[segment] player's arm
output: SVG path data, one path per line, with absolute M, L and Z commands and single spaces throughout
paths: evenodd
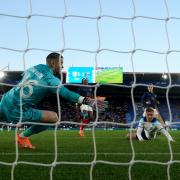
M 80 95 L 74 92 L 69 90 L 65 87 L 62 85 L 59 90 L 59 95 L 68 100 L 72 102 L 74 102 L 80 104 L 85 104 L 90 106 L 94 109 L 92 110 L 96 110 L 96 100 L 91 98 L 87 97 L 80 96 Z M 108 102 L 103 100 L 97 100 L 97 107 L 99 111 L 105 111 L 106 107 L 107 109 L 108 103 Z M 52 86 L 57 86 L 61 83 L 60 79 L 57 78 L 53 76 L 52 77 L 48 79 L 49 85 Z M 52 93 L 57 93 L 57 88 L 50 88 L 50 91 L 54 92 Z
M 168 131 L 166 131 L 164 127 L 158 122 L 157 127 L 160 132 L 165 136 L 166 136 L 166 138 L 170 141 L 174 141 L 172 137 L 171 136 Z
M 141 119 L 138 125 L 137 134 L 136 134 L 139 141 L 143 141 L 144 140 L 142 136 L 143 126 L 143 119 Z
M 143 128 L 142 127 L 138 127 L 137 132 L 137 137 L 139 141 L 143 141 L 145 139 L 143 139 L 141 134 L 143 130 Z

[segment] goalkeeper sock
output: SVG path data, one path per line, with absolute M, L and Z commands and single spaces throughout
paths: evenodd
M 34 125 L 30 127 L 20 134 L 20 137 L 24 138 L 22 137 L 28 137 L 34 134 L 40 133 L 41 132 L 49 128 L 49 126 L 35 125 Z

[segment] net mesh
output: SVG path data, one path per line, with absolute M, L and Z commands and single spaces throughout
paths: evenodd
M 27 165 L 41 166 L 46 167 L 50 167 L 49 175 L 51 180 L 54 179 L 53 174 L 54 168 L 58 165 L 84 165 L 90 166 L 89 175 L 89 179 L 93 180 L 93 172 L 96 164 L 103 164 L 125 166 L 129 167 L 128 173 L 128 177 L 130 180 L 134 178 L 132 178 L 132 167 L 137 163 L 150 164 L 167 165 L 167 179 L 170 180 L 171 179 L 170 172 L 171 165 L 175 163 L 180 163 L 180 161 L 173 159 L 173 155 L 171 143 L 168 142 L 170 156 L 169 160 L 165 162 L 142 160 L 136 160 L 136 152 L 132 139 L 130 142 L 132 153 L 132 157 L 130 161 L 122 163 L 118 162 L 99 160 L 97 158 L 97 145 L 95 131 L 95 126 L 103 124 L 111 124 L 120 126 L 127 125 L 131 126 L 131 128 L 137 123 L 136 114 L 136 108 L 134 98 L 134 91 L 136 87 L 141 86 L 146 86 L 146 84 L 141 84 L 137 83 L 135 70 L 134 63 L 134 56 L 138 53 L 144 52 L 157 54 L 164 55 L 164 60 L 166 63 L 167 72 L 169 80 L 169 84 L 165 87 L 159 86 L 154 86 L 157 88 L 166 90 L 166 98 L 169 112 L 170 116 L 170 123 L 173 124 L 172 119 L 172 114 L 169 101 L 169 92 L 171 88 L 176 87 L 180 87 L 178 84 L 172 84 L 171 76 L 170 71 L 169 64 L 168 60 L 171 53 L 179 53 L 180 50 L 176 50 L 171 48 L 171 46 L 168 29 L 168 23 L 173 20 L 180 21 L 180 18 L 170 16 L 169 9 L 168 5 L 166 0 L 161 2 L 165 8 L 166 12 L 166 16 L 163 18 L 159 18 L 147 16 L 143 16 L 137 15 L 136 2 L 135 0 L 129 1 L 131 7 L 133 7 L 133 12 L 131 17 L 121 17 L 105 14 L 103 14 L 102 4 L 101 0 L 97 0 L 98 8 L 99 13 L 94 16 L 84 16 L 73 14 L 68 13 L 68 1 L 64 0 L 64 5 L 63 10 L 64 14 L 61 16 L 55 16 L 40 14 L 32 14 L 32 1 L 30 0 L 28 2 L 29 10 L 29 14 L 26 16 L 10 15 L 12 14 L 1 13 L 0 17 L 6 17 L 13 18 L 21 20 L 25 20 L 25 27 L 26 31 L 27 41 L 25 49 L 18 49 L 5 47 L 1 46 L 0 49 L 20 53 L 23 55 L 23 65 L 24 71 L 26 68 L 26 55 L 29 51 L 34 50 L 48 52 L 55 51 L 50 49 L 36 48 L 31 48 L 29 42 L 30 37 L 28 24 L 31 19 L 40 17 L 45 18 L 54 19 L 59 20 L 59 24 L 61 25 L 62 41 L 63 43 L 62 48 L 58 49 L 57 52 L 64 53 L 68 51 L 74 51 L 88 53 L 93 54 L 96 67 L 98 66 L 98 55 L 102 52 L 108 51 L 109 52 L 124 54 L 130 54 L 131 63 L 133 74 L 133 81 L 132 85 L 116 85 L 110 84 L 109 86 L 123 87 L 131 90 L 131 98 L 133 106 L 134 116 L 133 121 L 129 124 L 124 124 L 120 123 L 99 121 L 98 114 L 97 110 L 96 120 L 92 125 L 93 150 L 93 160 L 89 162 L 78 162 L 62 161 L 58 161 L 57 133 L 57 129 L 59 124 L 75 124 L 80 125 L 80 123 L 65 121 L 61 122 L 61 110 L 60 101 L 57 94 L 58 105 L 59 115 L 59 122 L 55 126 L 54 132 L 54 159 L 52 163 L 40 163 L 21 161 L 19 159 L 19 151 L 17 143 L 17 139 L 16 141 L 15 160 L 11 163 L 1 161 L 0 164 L 10 166 L 11 168 L 11 179 L 13 180 L 16 166 L 20 164 Z M 129 22 L 131 30 L 133 42 L 133 46 L 131 50 L 125 51 L 118 50 L 114 50 L 110 48 L 102 48 L 101 42 L 104 40 L 99 27 L 100 21 L 103 21 L 104 18 L 108 18 L 112 20 L 119 20 Z M 65 21 L 74 18 L 80 20 L 91 20 L 96 23 L 97 39 L 97 43 L 98 45 L 96 50 L 73 48 L 67 46 L 67 39 L 64 26 Z M 137 48 L 137 40 L 134 27 L 138 20 L 142 20 L 149 21 L 157 21 L 157 23 L 164 23 L 165 37 L 166 37 L 167 47 L 165 50 L 153 51 L 153 50 Z M 99 84 L 91 86 L 95 88 L 95 94 L 97 93 L 97 89 L 102 85 Z M 35 124 L 44 125 L 43 123 L 36 123 L 26 122 L 23 124 Z M 0 83 L 2 85 L 13 86 L 10 84 Z M 57 87 L 57 93 L 59 88 L 63 85 L 61 84 Z M 19 130 L 16 127 L 15 136 Z M 48 126 L 53 126 L 55 125 L 50 124 L 45 124 Z M 21 116 L 22 114 L 22 103 L 21 105 Z M 0 123 L 2 124 L 9 125 L 6 123 Z M 20 123 L 22 119 L 22 115 L 20 121 Z

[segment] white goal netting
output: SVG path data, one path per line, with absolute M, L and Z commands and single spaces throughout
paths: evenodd
M 0 11 L 1 25 L 0 36 L 3 40 L 0 44 L 0 68 L 2 72 L 6 68 L 14 71 L 19 70 L 25 70 L 29 67 L 43 62 L 47 54 L 51 52 L 57 52 L 63 54 L 65 66 L 93 66 L 97 67 L 110 66 L 115 67 L 122 66 L 125 72 L 131 72 L 133 75 L 133 80 L 130 85 L 116 84 L 111 84 L 105 85 L 111 87 L 124 88 L 130 91 L 134 117 L 130 123 L 126 124 L 118 122 L 101 121 L 97 110 L 96 115 L 96 120 L 87 127 L 91 127 L 93 147 L 92 160 L 87 162 L 75 161 L 60 161 L 58 157 L 62 153 L 58 151 L 58 126 L 64 124 L 80 126 L 80 122 L 61 121 L 61 103 L 57 95 L 57 99 L 59 118 L 59 122 L 55 125 L 45 124 L 54 128 L 54 150 L 52 153 L 54 157 L 52 163 L 45 163 L 26 161 L 21 161 L 17 141 L 15 147 L 15 158 L 13 162 L 0 161 L 0 165 L 4 165 L 11 168 L 11 180 L 15 178 L 15 172 L 18 165 L 26 165 L 49 167 L 49 180 L 57 179 L 53 175 L 54 169 L 59 165 L 81 165 L 89 167 L 89 179 L 93 180 L 93 172 L 98 164 L 103 164 L 117 166 L 128 166 L 128 179 L 133 179 L 132 174 L 133 168 L 136 164 L 140 163 L 145 165 L 149 164 L 166 166 L 167 180 L 171 179 L 170 170 L 172 165 L 180 163 L 180 160 L 174 160 L 172 145 L 168 140 L 169 159 L 163 162 L 148 160 L 138 160 L 136 157 L 137 153 L 133 140 L 130 141 L 131 153 L 131 159 L 127 162 L 120 162 L 98 159 L 96 132 L 95 128 L 98 126 L 129 126 L 131 130 L 137 122 L 137 107 L 134 92 L 137 87 L 145 87 L 148 85 L 137 82 L 137 72 L 160 72 L 168 75 L 168 82 L 164 87 L 163 83 L 153 86 L 157 89 L 163 89 L 166 95 L 167 107 L 169 115 L 168 121 L 171 125 L 180 123 L 173 121 L 171 108 L 169 100 L 169 94 L 171 89 L 180 87 L 180 85 L 172 83 L 171 72 L 179 72 L 178 60 L 180 57 L 180 47 L 178 43 L 180 39 L 178 28 L 180 29 L 180 15 L 178 12 L 180 5 L 178 2 L 162 0 L 148 2 L 133 0 L 124 1 L 112 0 L 108 2 L 104 0 L 91 0 L 85 1 L 81 0 L 77 1 L 67 0 L 61 1 L 55 0 L 50 2 L 30 0 L 16 1 L 16 5 L 10 1 L 6 3 L 0 2 Z M 101 84 L 89 85 L 94 88 L 95 94 L 102 85 Z M 4 83 L 0 81 L 0 86 L 15 86 L 10 83 Z M 25 125 L 34 124 L 45 125 L 41 123 L 24 122 Z M 19 2 L 24 10 L 17 10 Z M 10 125 L 8 124 L 0 121 L 0 125 Z M 66 84 L 73 86 L 81 86 L 76 84 Z M 15 128 L 15 136 L 18 132 L 18 128 Z M 58 89 L 64 84 L 61 84 L 56 88 Z M 15 26 L 19 27 L 13 32 Z M 11 6 L 12 11 L 8 9 Z M 12 123 L 10 126 L 15 127 Z M 45 8 L 49 8 L 49 12 Z M 40 155 L 44 153 L 38 152 Z M 73 152 L 68 154 L 73 155 Z

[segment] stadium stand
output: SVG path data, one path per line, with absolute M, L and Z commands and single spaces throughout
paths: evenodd
M 134 117 L 134 113 L 131 96 L 131 88 L 127 88 L 116 86 L 108 86 L 102 85 L 98 88 L 97 95 L 104 96 L 106 97 L 107 101 L 109 101 L 109 107 L 106 112 L 99 115 L 99 121 L 105 121 L 123 123 L 130 123 Z M 66 100 L 61 98 L 60 103 L 61 101 L 61 121 L 79 122 L 79 115 L 75 104 L 66 101 Z M 169 99 L 171 108 L 172 118 L 172 122 L 180 122 L 180 92 L 178 88 L 171 88 L 169 94 Z M 137 84 L 140 83 L 149 84 L 147 83 L 152 83 L 156 86 L 160 86 L 165 87 L 168 85 L 169 81 L 167 78 L 165 81 L 162 77 L 162 74 L 137 73 L 136 76 L 137 80 Z M 159 109 L 163 117 L 166 121 L 170 121 L 170 116 L 167 104 L 166 95 L 166 89 L 159 88 L 155 88 L 155 91 L 158 96 L 160 102 Z M 142 114 L 143 110 L 141 102 L 141 97 L 146 88 L 145 86 L 138 85 L 133 89 L 134 95 L 135 106 L 136 114 L 136 120 L 138 121 Z M 52 110 L 58 112 L 57 100 L 55 95 L 48 95 L 43 101 L 39 103 L 38 108 Z M 10 84 L 15 85 L 20 81 L 22 72 L 20 71 L 15 72 L 7 71 L 6 76 L 1 82 Z M 127 85 L 127 86 L 132 84 L 134 79 L 132 73 L 124 73 L 124 80 L 123 84 Z M 180 81 L 180 74 L 172 74 L 172 82 L 177 85 Z M 10 86 L 0 85 L 0 94 L 2 97 L 2 94 L 11 88 Z M 61 125 L 60 128 L 77 128 L 77 125 Z M 108 128 L 118 128 L 114 125 L 106 125 L 107 126 L 99 125 L 99 127 Z M 77 91 L 78 86 L 68 86 L 67 87 L 72 90 Z M 172 126 L 179 129 L 179 125 Z M 65 75 L 63 75 L 64 82 L 65 84 Z

